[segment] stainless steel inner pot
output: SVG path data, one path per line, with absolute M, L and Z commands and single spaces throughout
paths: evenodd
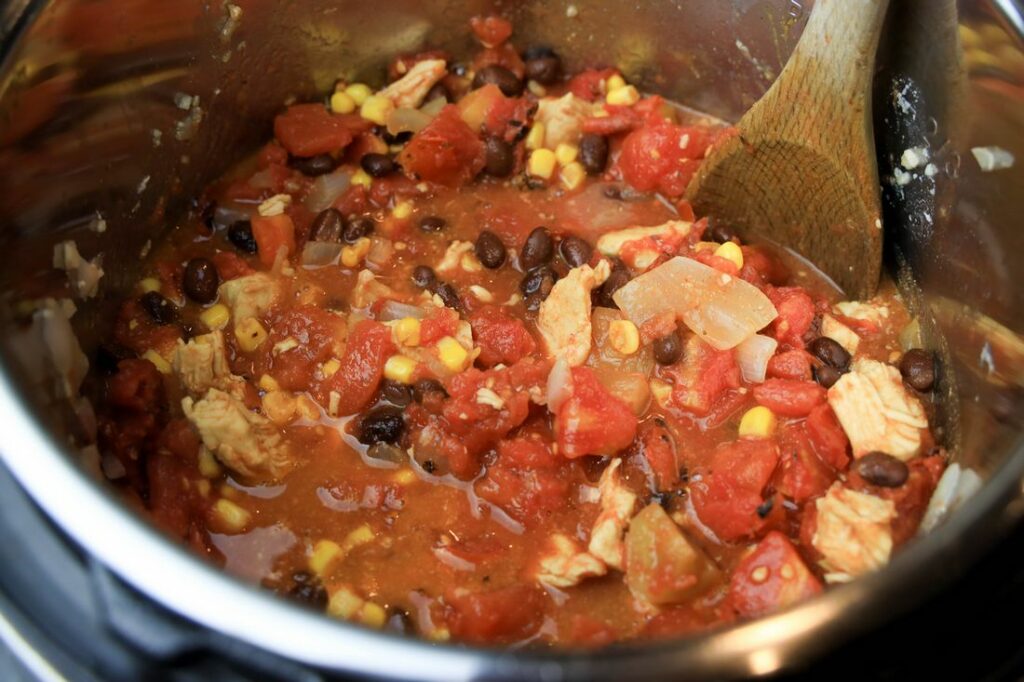
M 478 677 L 606 679 L 763 674 L 801 664 L 922 600 L 962 570 L 1020 515 L 1024 466 L 1021 387 L 1024 377 L 1024 268 L 1013 264 L 1024 249 L 1024 53 L 1022 12 L 1011 0 L 919 0 L 894 3 L 883 44 L 875 106 L 886 209 L 888 264 L 921 317 L 926 338 L 944 354 L 942 434 L 961 466 L 975 470 L 986 483 L 934 532 L 917 540 L 883 570 L 777 615 L 681 641 L 629 646 L 596 653 L 517 653 L 425 644 L 329 621 L 224 575 L 161 536 L 126 509 L 80 466 L 81 435 L 39 338 L 26 336 L 26 301 L 67 296 L 65 280 L 51 269 L 53 243 L 73 238 L 86 257 L 104 254 L 101 296 L 78 306 L 74 324 L 87 354 L 108 327 L 111 303 L 132 285 L 141 252 L 188 209 L 198 190 L 270 134 L 270 118 L 290 97 L 307 98 L 327 91 L 338 76 L 380 82 L 387 56 L 431 45 L 465 56 L 471 48 L 465 21 L 474 14 L 497 11 L 514 20 L 518 45 L 541 42 L 554 46 L 573 65 L 615 64 L 642 87 L 728 120 L 736 120 L 776 77 L 799 35 L 812 3 L 799 0 L 666 0 L 635 3 L 588 0 L 394 0 L 380 4 L 342 0 L 14 0 L 0 6 L 0 173 L 0 250 L 7 258 L 0 272 L 0 320 L 4 326 L 0 375 L 0 457 L 40 506 L 82 547 L 139 591 L 195 622 L 303 662 L 343 671 L 398 678 L 450 680 Z M 938 173 L 930 183 L 903 185 L 890 179 L 903 147 L 928 145 Z M 996 145 L 1021 160 L 1006 171 L 982 172 L 970 149 Z

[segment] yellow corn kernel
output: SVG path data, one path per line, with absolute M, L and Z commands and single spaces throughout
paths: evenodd
M 398 344 L 409 347 L 415 347 L 419 345 L 420 341 L 421 323 L 419 319 L 412 317 L 408 317 L 398 320 L 393 327 L 393 334 L 395 339 Z
M 456 339 L 450 336 L 447 336 L 438 341 L 437 346 L 441 362 L 451 371 L 458 372 L 463 369 L 468 358 L 468 353 Z
M 204 310 L 199 316 L 200 319 L 207 328 L 211 330 L 216 330 L 223 329 L 227 324 L 230 318 L 230 311 L 226 305 L 218 303 Z
M 405 219 L 411 216 L 413 208 L 411 203 L 407 201 L 402 201 L 395 205 L 391 215 L 397 219 Z
M 713 255 L 723 258 L 732 262 L 736 265 L 738 269 L 742 269 L 744 264 L 744 260 L 742 252 L 739 246 L 733 242 L 725 242 L 716 248 Z
M 638 328 L 631 320 L 613 320 L 609 326 L 608 331 L 608 339 L 613 349 L 617 352 L 623 355 L 630 355 L 634 353 L 639 349 L 640 341 Z
M 536 149 L 530 155 L 527 169 L 529 174 L 549 180 L 553 173 L 556 165 L 556 158 L 553 151 L 546 149 Z
M 313 550 L 308 560 L 308 566 L 313 573 L 319 576 L 323 575 L 331 562 L 343 555 L 343 551 L 340 545 L 333 541 L 329 540 L 320 540 L 314 544 Z
M 198 468 L 201 475 L 205 478 L 215 478 L 220 476 L 222 470 L 219 463 L 207 447 L 201 447 L 198 456 Z
M 449 641 L 451 637 L 450 631 L 447 627 L 442 626 L 436 627 L 427 634 L 429 640 L 441 642 Z
M 563 167 L 560 173 L 560 179 L 564 187 L 570 190 L 574 190 L 580 187 L 586 179 L 587 173 L 583 166 L 579 162 L 573 161 Z
M 370 190 L 372 183 L 372 177 L 362 169 L 360 167 L 351 177 L 350 181 L 352 185 L 360 185 Z
M 672 394 L 672 386 L 665 382 L 658 379 L 651 379 L 650 386 L 651 393 L 658 405 L 664 408 L 669 406 Z
M 739 434 L 741 437 L 762 438 L 767 438 L 774 434 L 776 428 L 777 422 L 776 416 L 767 407 L 761 406 L 757 406 L 747 411 L 742 417 L 739 426 Z
M 545 125 L 539 121 L 534 123 L 534 124 L 525 138 L 525 142 L 527 149 L 534 150 L 543 148 L 546 135 Z
M 275 391 L 280 390 L 280 386 L 274 378 L 267 374 L 263 374 L 258 381 L 258 387 L 265 391 Z
M 460 267 L 467 272 L 480 272 L 483 268 L 482 264 L 472 251 L 462 255 L 460 259 Z
M 700 241 L 693 245 L 693 249 L 696 251 L 702 251 L 709 250 L 714 251 L 718 249 L 721 245 L 716 242 L 704 241 Z
M 547 92 L 546 88 L 539 83 L 533 80 L 529 80 L 527 84 L 528 90 L 533 94 L 538 97 L 542 97 L 546 96 Z
M 259 321 L 253 317 L 249 317 L 239 322 L 235 328 L 235 334 L 238 345 L 243 352 L 250 352 L 254 351 L 265 342 L 268 337 L 268 332 Z
M 386 125 L 387 119 L 394 107 L 392 103 L 388 98 L 377 95 L 369 95 L 363 102 L 360 108 L 360 114 L 362 118 L 369 120 L 379 125 Z
M 347 86 L 344 90 L 345 94 L 352 98 L 357 106 L 362 106 L 372 94 L 372 90 L 368 85 L 361 83 L 355 83 Z
M 209 497 L 211 490 L 211 483 L 207 480 L 203 479 L 196 482 L 195 487 L 197 491 L 201 497 L 205 498 Z
M 150 277 L 141 280 L 139 283 L 139 288 L 143 293 L 158 292 L 161 288 L 161 283 L 159 279 L 154 277 Z
M 339 114 L 349 114 L 355 111 L 357 105 L 350 95 L 342 91 L 333 93 L 330 99 L 330 107 L 333 112 Z
M 618 89 L 609 92 L 606 96 L 606 102 L 611 105 L 628 106 L 635 104 L 639 101 L 640 97 L 639 93 L 635 87 L 631 85 L 627 85 Z
M 369 525 L 364 523 L 349 533 L 346 537 L 342 545 L 342 551 L 347 555 L 352 549 L 369 543 L 374 540 L 375 535 Z
M 394 474 L 393 479 L 397 484 L 404 486 L 410 485 L 417 480 L 416 474 L 410 469 L 402 469 Z
M 369 238 L 363 237 L 350 246 L 343 247 L 341 254 L 341 261 L 344 266 L 350 268 L 355 268 L 361 263 L 370 250 L 371 242 Z
M 360 609 L 356 617 L 359 622 L 369 627 L 380 628 L 386 623 L 386 612 L 381 606 L 373 602 L 366 601 Z
M 152 363 L 160 373 L 166 375 L 172 372 L 171 366 L 167 360 L 156 351 L 152 349 L 143 352 L 142 358 Z
M 386 361 L 384 369 L 384 377 L 389 380 L 405 384 L 412 383 L 417 364 L 414 360 L 402 355 L 393 355 Z
M 357 595 L 350 589 L 346 587 L 341 587 L 331 594 L 327 608 L 328 613 L 334 616 L 346 619 L 352 618 L 364 605 L 365 601 Z
M 328 378 L 337 372 L 340 367 L 340 361 L 336 358 L 332 358 L 321 365 L 321 374 L 323 378 Z
M 559 164 L 565 166 L 575 161 L 578 155 L 578 147 L 574 145 L 566 143 L 561 143 L 556 146 L 555 153 L 556 159 Z
M 214 505 L 214 512 L 225 529 L 236 532 L 243 530 L 249 523 L 251 519 L 251 515 L 246 509 L 227 499 L 219 499 Z
M 262 408 L 265 415 L 274 423 L 279 426 L 283 426 L 289 423 L 294 419 L 297 407 L 295 397 L 287 392 L 278 390 L 267 392 L 262 399 Z
M 614 74 L 606 80 L 606 91 L 609 93 L 620 89 L 626 87 L 627 84 L 624 78 L 619 74 Z

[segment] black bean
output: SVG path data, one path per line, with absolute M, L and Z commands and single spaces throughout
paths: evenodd
M 433 292 L 441 298 L 444 305 L 457 311 L 462 311 L 462 304 L 456 289 L 450 284 L 446 282 L 437 282 L 434 288 Z
M 615 308 L 619 308 L 613 298 L 614 293 L 630 281 L 630 274 L 627 268 L 619 262 L 613 268 L 608 278 L 601 287 L 597 290 L 596 300 L 597 304 L 604 307 Z
M 708 220 L 708 226 L 705 231 L 703 236 L 704 240 L 720 243 L 731 241 L 736 238 L 736 233 L 732 228 L 719 220 L 709 217 Z
M 153 321 L 160 325 L 164 325 L 171 324 L 177 320 L 177 311 L 174 305 L 158 292 L 153 291 L 145 293 L 139 300 L 143 308 L 148 314 Z
M 411 403 L 413 398 L 411 387 L 401 383 L 389 380 L 385 380 L 382 384 L 380 389 L 382 397 L 393 405 L 403 407 Z
M 827 364 L 812 367 L 812 375 L 815 381 L 825 388 L 831 388 L 839 379 L 842 375 L 842 372 Z
M 315 609 L 322 610 L 326 608 L 328 600 L 328 596 L 325 589 L 316 577 L 304 571 L 294 573 L 292 577 L 294 584 L 288 593 L 289 596 Z
M 600 135 L 587 133 L 582 136 L 579 143 L 579 160 L 589 175 L 598 175 L 604 172 L 607 165 L 609 153 L 609 144 L 607 138 Z
M 319 176 L 329 173 L 335 169 L 337 165 L 336 161 L 330 154 L 320 154 L 312 157 L 289 157 L 289 165 L 296 170 L 307 176 Z
M 405 426 L 401 408 L 387 406 L 375 408 L 364 415 L 359 424 L 358 440 L 363 444 L 370 445 L 377 443 L 397 444 L 403 434 Z
M 421 218 L 419 222 L 419 228 L 425 232 L 438 232 L 444 229 L 447 224 L 445 220 L 439 216 L 429 215 Z
M 379 178 L 385 177 L 396 170 L 396 164 L 388 155 L 377 153 L 367 153 L 361 158 L 360 163 L 363 170 L 372 177 Z
M 392 607 L 388 612 L 388 617 L 384 627 L 389 631 L 404 635 L 413 634 L 416 630 L 414 621 L 410 614 L 404 610 Z
M 771 512 L 774 506 L 774 498 L 768 498 L 761 503 L 756 509 L 759 518 L 763 519 L 767 517 Z
M 552 85 L 562 78 L 562 62 L 559 56 L 552 49 L 545 47 L 536 47 L 524 51 L 525 73 L 527 78 L 544 85 Z
M 311 228 L 311 240 L 321 242 L 340 242 L 345 229 L 345 222 L 341 213 L 336 208 L 327 208 L 319 213 L 314 219 Z
M 237 249 L 245 253 L 252 254 L 256 253 L 258 249 L 251 227 L 251 223 L 247 220 L 234 222 L 228 229 L 228 239 Z
M 398 446 L 386 443 L 376 443 L 368 447 L 366 455 L 370 459 L 399 464 L 404 463 L 407 459 L 407 455 L 405 451 Z
M 496 269 L 503 265 L 507 256 L 507 252 L 506 248 L 499 237 L 489 230 L 482 230 L 477 239 L 475 245 L 475 253 L 477 257 L 484 266 L 490 269 Z
M 541 300 L 545 299 L 550 292 L 556 280 L 556 276 L 553 270 L 548 266 L 544 265 L 528 271 L 520 283 L 520 290 L 524 297 L 530 297 L 536 295 L 540 296 Z
M 673 365 L 681 358 L 683 351 L 683 347 L 682 342 L 677 332 L 674 331 L 654 341 L 652 345 L 654 357 L 657 363 L 661 365 Z
M 932 390 L 936 379 L 935 358 L 931 352 L 916 348 L 907 351 L 899 363 L 899 370 L 905 382 L 917 391 L 926 392 Z
M 514 147 L 501 138 L 496 136 L 486 138 L 484 145 L 485 153 L 485 165 L 484 169 L 487 174 L 494 177 L 507 177 L 513 170 L 515 164 Z
M 413 134 L 411 131 L 404 131 L 392 134 L 383 126 L 378 126 L 374 128 L 375 134 L 382 138 L 388 146 L 402 145 L 408 142 L 412 138 Z
M 808 349 L 810 353 L 827 365 L 837 370 L 843 371 L 847 369 L 851 360 L 850 354 L 836 340 L 823 336 L 815 339 L 809 344 Z
M 131 357 L 131 353 L 116 345 L 102 344 L 97 349 L 95 353 L 93 367 L 95 367 L 100 374 L 107 376 L 113 375 L 117 371 L 119 362 L 124 359 Z
M 867 454 L 857 460 L 854 465 L 857 472 L 867 482 L 877 486 L 893 488 L 899 487 L 905 483 L 909 475 L 909 471 L 907 465 L 899 459 L 883 452 L 874 451 Z
M 506 97 L 518 97 L 523 93 L 524 83 L 513 72 L 506 68 L 498 65 L 491 65 L 485 67 L 477 72 L 472 82 L 472 89 L 477 89 L 488 84 L 495 84 Z
M 416 402 L 423 403 L 431 394 L 437 394 L 446 399 L 448 395 L 443 385 L 437 380 L 428 378 L 424 378 L 417 381 L 413 386 L 413 394 Z
M 434 271 L 431 267 L 424 265 L 419 265 L 413 271 L 412 276 L 412 280 L 415 285 L 424 289 L 432 289 L 437 281 L 436 275 Z
M 541 225 L 530 232 L 525 242 L 520 255 L 520 262 L 522 269 L 528 271 L 548 263 L 552 259 L 554 252 L 554 241 L 547 229 Z
M 198 303 L 204 304 L 212 302 L 217 297 L 217 290 L 220 283 L 219 275 L 213 262 L 206 258 L 198 257 L 188 261 L 185 267 L 182 282 L 184 293 L 192 300 Z
M 569 235 L 562 239 L 559 246 L 559 252 L 561 256 L 570 267 L 574 268 L 589 263 L 593 250 L 589 243 L 577 236 L 573 235 Z
M 375 221 L 371 216 L 359 215 L 357 216 L 350 216 L 346 222 L 342 235 L 343 240 L 348 243 L 353 243 L 364 237 L 370 235 L 375 229 L 376 225 Z
M 424 99 L 424 103 L 428 103 L 436 99 L 441 98 L 447 101 L 451 101 L 451 96 L 446 86 L 441 83 L 436 83 L 427 93 Z

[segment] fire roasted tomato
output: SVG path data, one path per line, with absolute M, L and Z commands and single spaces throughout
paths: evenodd
M 618 166 L 624 180 L 637 189 L 643 191 L 658 191 L 670 196 L 678 196 L 682 194 L 696 170 L 711 140 L 711 136 L 705 128 L 683 127 L 663 121 L 645 126 L 629 134 L 624 140 Z
M 290 154 L 301 157 L 308 157 L 339 152 L 352 141 L 354 134 L 369 129 L 371 123 L 355 115 L 334 115 L 321 104 L 297 104 L 289 107 L 284 113 L 277 116 L 274 122 L 274 132 L 279 142 Z
M 753 535 L 766 526 L 771 512 L 778 506 L 765 497 L 765 490 L 778 463 L 779 455 L 776 445 L 767 439 L 744 439 L 718 447 L 712 456 L 701 479 L 690 485 L 694 508 L 700 520 L 722 540 L 730 542 Z
M 510 365 L 532 353 L 536 347 L 536 343 L 522 321 L 503 312 L 498 306 L 485 306 L 473 314 L 470 319 L 476 343 L 481 349 L 479 360 L 484 366 L 492 366 L 500 363 Z
M 338 415 L 349 415 L 358 412 L 368 404 L 377 388 L 383 375 L 384 364 L 394 350 L 390 329 L 382 324 L 367 319 L 356 324 L 348 340 L 344 354 L 340 360 L 340 367 L 331 377 L 321 383 L 321 402 L 330 402 L 330 393 L 336 392 L 339 398 L 337 408 Z
M 464 184 L 476 176 L 484 166 L 484 148 L 482 142 L 468 125 L 461 118 L 457 107 L 449 105 L 426 127 L 414 136 L 399 155 L 399 161 L 404 169 L 420 179 L 450 186 Z
M 819 593 L 822 589 L 821 583 L 810 571 L 790 541 L 781 532 L 772 531 L 738 564 L 733 573 L 729 588 L 729 603 L 743 616 L 752 617 L 791 605 Z
M 613 454 L 629 446 L 634 440 L 637 430 L 637 419 L 628 405 L 607 391 L 589 367 L 572 368 L 572 394 L 559 409 L 556 420 L 557 439 L 560 453 L 569 459 L 586 455 Z

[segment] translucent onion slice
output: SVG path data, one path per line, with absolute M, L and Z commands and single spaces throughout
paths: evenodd
M 389 321 L 407 318 L 421 319 L 425 317 L 425 312 L 422 308 L 392 300 L 389 300 L 383 303 L 377 316 L 378 321 Z
M 301 265 L 309 267 L 323 266 L 336 263 L 342 248 L 342 244 L 335 242 L 330 242 L 308 241 L 304 247 L 301 256 Z
M 559 358 L 554 364 L 549 374 L 546 385 L 546 401 L 548 409 L 551 413 L 556 413 L 560 407 L 572 394 L 572 384 L 571 369 L 564 358 Z
M 759 334 L 755 334 L 738 345 L 736 349 L 736 356 L 743 378 L 749 383 L 762 383 L 765 379 L 768 362 L 777 349 L 778 343 L 775 339 Z
M 347 190 L 350 184 L 350 172 L 343 170 L 340 170 L 317 177 L 313 183 L 309 192 L 302 202 L 306 208 L 315 213 L 322 211 L 331 206 L 340 195 Z
M 732 349 L 777 318 L 777 312 L 770 300 L 756 287 L 737 277 L 732 277 L 692 259 L 679 256 L 638 277 L 618 290 L 613 297 L 617 305 L 639 327 L 661 315 L 672 314 L 707 343 L 718 350 Z

